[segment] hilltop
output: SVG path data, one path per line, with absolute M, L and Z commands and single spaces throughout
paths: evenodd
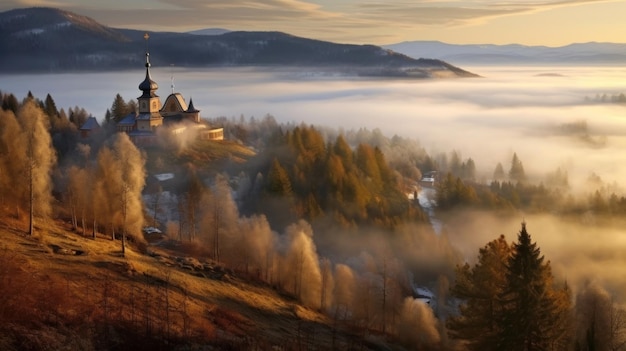
M 350 75 L 429 78 L 434 77 L 472 77 L 476 75 L 442 61 L 430 59 L 415 59 L 378 46 L 340 44 L 298 37 L 280 32 L 253 32 L 233 31 L 215 35 L 200 35 L 193 33 L 150 32 L 149 46 L 154 58 L 151 62 L 157 66 L 197 67 L 218 66 L 250 66 L 293 67 L 301 69 L 315 68 L 317 72 Z M 7 72 L 41 72 L 116 70 L 134 68 L 142 65 L 145 46 L 144 31 L 111 28 L 79 14 L 52 8 L 27 8 L 7 11 L 0 14 L 0 51 L 7 53 L 0 58 L 0 70 Z

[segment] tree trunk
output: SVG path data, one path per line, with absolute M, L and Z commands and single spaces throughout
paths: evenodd
M 33 236 L 34 232 L 34 186 L 33 167 L 34 166 L 30 165 L 29 174 L 29 209 L 30 212 L 29 217 L 29 229 L 28 234 Z

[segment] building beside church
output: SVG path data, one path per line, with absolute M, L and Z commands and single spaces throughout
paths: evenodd
M 149 52 L 146 52 L 146 72 L 144 80 L 139 85 L 139 89 L 143 94 L 137 98 L 138 111 L 131 113 L 118 122 L 116 126 L 117 132 L 126 132 L 137 145 L 149 145 L 157 142 L 157 128 L 167 128 L 172 134 L 180 134 L 189 131 L 200 138 L 211 140 L 224 140 L 223 128 L 210 128 L 208 124 L 200 120 L 200 110 L 195 108 L 191 99 L 187 105 L 181 93 L 171 93 L 162 105 L 159 97 L 156 93 L 159 85 L 151 77 Z

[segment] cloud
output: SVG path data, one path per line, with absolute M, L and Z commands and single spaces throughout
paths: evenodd
M 163 0 L 152 2 L 110 0 L 106 5 L 88 4 L 79 0 L 10 0 L 0 5 L 0 9 L 35 6 L 53 6 L 83 14 L 112 27 L 151 30 L 186 31 L 214 27 L 220 27 L 235 30 L 277 30 L 300 36 L 339 42 L 362 43 L 388 43 L 396 41 L 414 39 L 409 34 L 422 33 L 428 30 L 437 32 L 467 26 L 479 25 L 500 17 L 540 12 L 557 8 L 617 1 L 611 0 L 516 1 L 458 0 L 386 1 L 349 1 L 337 3 L 320 0 L 270 0 L 266 1 L 252 0 L 218 0 L 212 1 L 190 0 Z

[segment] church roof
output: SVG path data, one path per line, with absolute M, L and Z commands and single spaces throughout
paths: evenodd
M 192 98 L 190 98 L 190 101 L 188 109 L 185 111 L 190 113 L 201 112 L 198 110 L 194 107 Z
M 143 93 L 141 97 L 143 98 L 148 97 L 155 97 L 157 96 L 155 92 L 158 88 L 158 84 L 151 79 L 150 70 L 149 54 L 150 53 L 146 52 L 146 65 L 145 63 L 146 71 L 146 75 L 144 80 L 140 83 L 139 88 Z
M 168 96 L 163 104 L 161 111 L 166 112 L 174 112 L 170 110 L 169 111 L 170 102 L 173 98 L 175 100 L 180 108 L 181 109 L 176 109 L 176 111 L 184 111 L 188 108 L 186 103 L 181 93 L 173 93 Z
M 136 116 L 136 119 L 138 120 L 142 120 L 159 119 L 163 117 L 157 112 L 153 112 L 155 113 L 141 113 Z
M 135 123 L 136 117 L 135 113 L 131 113 L 118 122 L 117 126 L 133 126 Z
M 87 131 L 96 129 L 100 128 L 100 126 L 96 118 L 92 116 L 91 116 L 89 117 L 88 117 L 84 124 L 80 127 L 80 130 Z

